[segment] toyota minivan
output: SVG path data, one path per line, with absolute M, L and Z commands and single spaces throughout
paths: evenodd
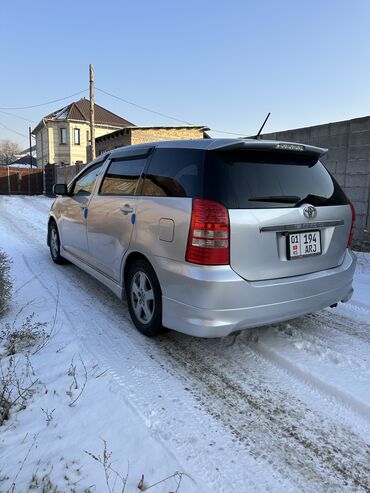
M 320 161 L 326 150 L 308 145 L 251 139 L 205 139 L 142 144 L 116 149 L 97 158 L 83 169 L 68 185 L 58 184 L 53 187 L 57 197 L 50 210 L 47 240 L 53 261 L 59 264 L 70 261 L 106 285 L 119 297 L 126 300 L 135 326 L 145 335 L 154 336 L 168 328 L 199 337 L 220 337 L 240 330 L 298 317 L 350 299 L 356 259 L 350 248 L 355 220 L 354 208 L 338 184 Z

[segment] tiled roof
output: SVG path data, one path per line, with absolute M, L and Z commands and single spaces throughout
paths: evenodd
M 78 101 L 72 103 L 44 117 L 44 119 L 59 120 L 75 120 L 89 122 L 90 120 L 90 100 L 83 98 Z M 121 127 L 134 126 L 132 123 L 104 108 L 95 103 L 94 107 L 95 109 L 95 124 L 103 124 Z

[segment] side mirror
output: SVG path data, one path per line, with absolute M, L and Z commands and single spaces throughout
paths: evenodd
M 53 187 L 53 193 L 56 195 L 68 195 L 68 191 L 67 186 L 66 184 L 55 184 Z

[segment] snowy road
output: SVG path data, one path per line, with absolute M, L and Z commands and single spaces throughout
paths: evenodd
M 0 197 L 0 246 L 14 259 L 16 283 L 42 299 L 42 304 L 55 305 L 59 293 L 59 323 L 75 333 L 81 352 L 107 370 L 107 386 L 111 394 L 120 398 L 132 408 L 150 434 L 161 446 L 196 481 L 191 490 L 202 492 L 297 491 L 370 491 L 370 310 L 370 264 L 368 256 L 360 255 L 355 287 L 359 289 L 351 303 L 336 310 L 328 310 L 288 322 L 243 332 L 240 336 L 214 340 L 197 339 L 172 332 L 154 340 L 145 339 L 133 328 L 126 306 L 104 287 L 72 265 L 56 266 L 51 262 L 45 242 L 47 216 L 51 201 L 43 197 Z

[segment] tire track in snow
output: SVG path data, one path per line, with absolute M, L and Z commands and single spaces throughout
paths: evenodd
M 303 371 L 291 360 L 276 353 L 273 347 L 267 345 L 261 341 L 254 347 L 254 351 L 259 353 L 263 357 L 268 360 L 276 367 L 280 367 L 284 372 L 288 372 L 294 377 L 299 379 L 303 382 L 308 383 L 319 391 L 325 393 L 332 398 L 338 399 L 345 405 L 358 412 L 368 420 L 370 416 L 370 407 L 347 393 L 342 389 L 332 385 L 309 372 Z M 293 320 L 289 324 L 296 330 L 300 330 L 306 342 L 311 338 L 319 346 L 323 349 L 321 356 L 324 352 L 329 353 L 330 358 L 343 358 L 342 353 L 334 354 L 334 350 L 328 349 L 330 344 L 324 342 L 327 337 L 327 331 L 322 330 L 316 335 L 308 330 L 301 330 L 299 325 L 310 323 L 321 326 L 324 325 L 342 332 L 350 336 L 360 337 L 367 342 L 367 338 L 370 334 L 369 325 L 367 324 L 354 322 L 336 314 L 332 314 L 331 318 L 323 310 L 321 313 L 309 315 L 303 318 L 299 319 L 299 323 Z M 100 297 L 107 290 L 89 276 L 73 266 L 79 277 L 84 276 L 84 282 L 91 287 L 93 294 L 98 288 Z M 282 333 L 287 330 L 284 323 L 271 326 L 276 328 Z M 32 229 L 31 234 L 35 239 L 36 243 L 40 243 L 40 236 Z M 44 232 L 45 225 L 44 221 L 37 223 L 37 229 Z M 132 324 L 127 310 L 125 310 L 125 317 L 130 324 Z M 72 282 L 77 283 L 81 282 L 75 277 L 71 277 Z M 18 228 L 22 235 L 26 233 L 20 228 Z M 16 223 L 13 222 L 14 227 L 17 227 Z M 13 221 L 9 216 L 8 220 Z
M 327 326 L 335 330 L 358 338 L 370 344 L 370 324 L 348 318 L 344 316 L 326 311 L 322 311 L 317 314 L 312 314 L 307 317 L 311 319 L 320 323 L 324 322 L 326 326 Z
M 370 421 L 370 407 L 367 403 L 362 401 L 349 393 L 344 389 L 328 382 L 306 369 L 303 369 L 290 359 L 275 351 L 273 347 L 269 346 L 262 342 L 258 342 L 254 348 L 254 350 L 267 360 L 271 362 L 275 367 L 280 369 L 300 380 L 304 383 L 310 385 L 315 389 L 323 393 L 336 400 L 360 415 L 368 421 Z
M 370 344 L 364 344 L 364 341 L 343 331 L 340 337 L 338 337 L 338 332 L 335 328 L 336 320 L 333 320 L 329 323 L 321 314 L 314 314 L 277 324 L 270 325 L 267 330 L 261 332 L 261 339 L 264 340 L 264 335 L 284 338 L 288 345 L 294 345 L 297 349 L 318 357 L 323 361 L 337 365 L 346 366 L 354 370 L 360 369 L 363 370 L 369 368 L 369 364 Z M 347 346 L 351 346 L 351 352 L 346 352 Z
M 325 378 L 325 373 L 321 374 L 316 371 L 310 371 L 307 365 L 303 368 L 297 357 L 291 358 L 281 350 L 281 345 L 274 343 L 274 335 L 270 331 L 276 331 L 276 343 L 282 342 L 277 338 L 285 337 L 288 348 L 292 351 L 292 344 L 299 347 L 298 351 L 305 353 L 329 364 L 341 371 L 341 368 L 351 368 L 354 377 L 363 385 L 367 385 L 370 381 L 369 355 L 370 351 L 367 336 L 370 331 L 370 324 L 358 323 L 335 314 L 331 318 L 329 313 L 323 312 L 310 315 L 279 324 L 273 324 L 269 329 L 270 337 L 265 338 L 263 333 L 256 340 L 254 350 L 273 364 L 306 383 L 334 398 L 361 415 L 370 423 L 370 405 L 345 387 L 341 385 L 339 377 L 332 382 Z M 343 335 L 338 341 L 336 335 L 340 331 Z M 365 351 L 363 342 L 367 342 Z M 350 352 L 344 352 L 350 347 Z M 314 365 L 313 360 L 309 364 Z
M 264 460 L 284 477 L 296 483 L 302 491 L 312 491 L 326 484 L 326 492 L 346 488 L 365 489 L 370 486 L 366 481 L 370 474 L 365 465 L 369 458 L 369 447 L 350 431 L 326 420 L 324 430 L 322 417 L 313 413 L 290 394 L 282 392 L 280 388 L 261 384 L 260 372 L 262 365 L 253 373 L 249 367 L 239 368 L 240 358 L 233 364 L 211 351 L 214 345 L 175 334 L 162 339 L 157 343 L 147 342 L 136 345 L 139 335 L 129 333 L 131 343 L 126 349 L 136 357 L 130 360 L 134 368 L 130 376 L 134 383 L 120 374 L 119 358 L 124 355 L 118 349 L 123 349 L 121 328 L 116 318 L 123 315 L 117 311 L 118 302 L 112 302 L 112 296 L 105 296 L 105 288 L 98 289 L 96 281 L 88 282 L 88 276 L 73 268 L 68 268 L 68 283 L 72 283 L 74 287 L 87 286 L 91 299 L 86 302 L 86 308 L 99 305 L 95 297 L 103 295 L 103 302 L 108 299 L 114 313 L 108 317 L 115 329 L 102 333 L 100 350 L 104 352 L 108 365 L 111 356 L 115 363 L 110 363 L 111 370 L 119 381 L 134 394 L 133 399 L 142 406 L 143 412 L 148 405 L 144 397 L 135 396 L 135 384 L 143 385 L 142 389 L 148 389 L 144 378 L 138 378 L 135 360 L 143 357 L 143 349 L 164 371 L 182 380 L 188 392 L 199 402 L 199 406 L 229 431 L 236 441 L 258 460 Z M 163 383 L 163 373 L 155 372 L 154 385 L 162 392 L 170 392 Z M 40 238 L 33 232 L 35 248 L 40 249 Z M 154 368 L 140 362 L 144 369 L 144 377 Z M 68 290 L 65 273 L 57 276 Z M 157 406 L 153 404 L 151 411 L 158 412 Z M 89 336 L 86 330 L 82 335 L 86 340 Z M 310 429 L 314 429 L 314 437 L 310 436 Z M 334 442 L 333 437 L 339 437 L 339 443 Z M 112 334 L 117 338 L 112 344 Z M 26 235 L 19 227 L 19 234 Z M 192 411 L 191 420 L 197 414 Z M 46 262 L 48 269 L 53 264 Z M 215 434 L 218 430 L 211 426 Z M 145 416 L 150 420 L 150 413 Z M 95 325 L 92 329 L 100 329 Z M 13 222 L 15 229 L 18 224 Z
M 244 373 L 243 378 L 237 361 L 234 372 L 230 371 L 231 361 L 227 369 L 223 364 L 216 363 L 219 355 L 214 355 L 208 350 L 201 358 L 201 352 L 194 350 L 194 341 L 190 344 L 167 338 L 163 343 L 162 350 L 171 357 L 174 368 L 184 368 L 189 375 L 188 383 L 193 385 L 189 389 L 210 414 L 226 426 L 237 440 L 246 445 L 248 451 L 257 457 L 264 453 L 275 467 L 285 463 L 285 469 L 294 471 L 296 475 L 304 478 L 312 486 L 330 491 L 342 488 L 347 484 L 352 488 L 368 491 L 370 487 L 370 446 L 349 429 L 329 421 L 322 416 L 317 416 L 300 401 L 280 390 L 261 382 L 258 370 L 252 376 Z M 204 346 L 203 340 L 195 342 L 197 349 Z
M 91 318 L 85 318 L 80 308 L 75 313 L 60 309 L 86 347 L 90 355 L 95 355 L 97 361 L 104 362 L 125 401 L 129 400 L 132 407 L 168 450 L 179 450 L 186 459 L 193 447 L 195 457 L 190 458 L 194 466 L 195 460 L 199 471 L 199 477 L 210 485 L 210 491 L 230 491 L 230 478 L 237 489 L 242 492 L 246 481 L 251 491 L 271 490 L 284 491 L 281 485 L 288 486 L 289 480 L 282 481 L 282 476 L 277 472 L 268 472 L 268 465 L 261 463 L 255 463 L 254 458 L 246 459 L 244 450 L 239 451 L 230 438 L 222 437 L 222 446 L 234 450 L 235 457 L 239 458 L 239 464 L 233 463 L 227 464 L 221 453 L 213 457 L 210 449 L 213 445 L 213 438 L 221 433 L 218 426 L 210 425 L 208 415 L 202 415 L 192 402 L 186 403 L 186 393 L 182 387 L 173 387 L 163 371 L 163 365 L 159 365 L 149 357 L 145 361 L 142 349 L 135 344 L 135 339 L 143 341 L 142 335 L 135 333 L 132 324 L 128 327 L 122 324 L 122 308 L 118 299 L 95 281 L 75 267 L 69 266 L 64 270 L 54 266 L 48 258 L 44 260 L 39 251 L 40 243 L 33 235 L 27 235 L 16 221 L 12 221 L 8 218 L 12 230 L 28 242 L 40 255 L 36 257 L 37 269 L 33 268 L 24 255 L 25 265 L 41 284 L 46 292 L 56 300 L 51 288 L 57 283 L 63 296 L 67 295 L 67 301 L 77 302 L 81 293 L 81 285 L 87 284 L 90 299 L 86 300 L 85 290 L 83 300 L 86 309 L 99 310 L 104 318 L 104 323 L 109 323 L 110 329 L 107 333 L 99 320 L 91 322 Z M 176 397 L 177 403 L 171 402 L 171 417 L 159 409 L 163 402 L 156 403 L 159 392 L 162 396 L 181 395 L 181 390 L 185 395 L 185 399 L 181 401 Z M 97 341 L 95 336 L 91 345 L 90 336 L 100 332 L 105 340 L 103 345 L 99 344 L 99 350 L 93 347 Z M 104 303 L 107 299 L 114 310 L 113 316 L 108 312 Z M 130 362 L 129 368 L 125 365 L 126 376 L 122 374 L 122 359 Z M 115 352 L 114 347 L 116 342 L 121 345 L 122 352 Z M 112 363 L 112 356 L 118 364 L 118 372 Z M 127 329 L 129 340 L 122 332 L 122 328 Z M 178 431 L 179 425 L 184 428 L 179 435 Z M 294 486 L 290 485 L 288 489 L 294 492 Z M 156 423 L 156 419 L 162 419 L 162 423 Z M 173 446 L 168 449 L 169 442 Z M 162 430 L 165 422 L 166 428 Z
M 310 410 L 283 392 L 274 392 L 268 387 L 261 391 L 261 385 L 254 385 L 253 392 L 246 394 L 237 382 L 241 374 L 234 370 L 234 378 L 230 379 L 230 368 L 226 369 L 204 364 L 204 360 L 213 355 L 211 351 L 200 361 L 198 352 L 191 352 L 190 357 L 183 359 L 190 346 L 178 345 L 178 340 L 166 338 L 161 349 L 172 356 L 177 363 L 181 362 L 180 369 L 193 368 L 192 375 L 198 377 L 206 375 L 217 376 L 216 382 L 212 384 L 210 379 L 206 391 L 198 392 L 190 390 L 194 397 L 216 420 L 220 420 L 256 459 L 269 457 L 269 463 L 278 469 L 283 460 L 288 468 L 296 469 L 297 476 L 301 475 L 312 484 L 325 485 L 328 491 L 339 478 L 328 472 L 327 461 L 337 474 L 341 475 L 343 481 L 352 482 L 353 487 L 366 489 L 370 485 L 363 482 L 370 472 L 366 470 L 361 476 L 361 466 L 355 475 L 350 473 L 350 468 L 342 465 L 338 459 L 334 460 L 333 451 L 343 455 L 342 446 L 327 440 L 332 436 L 339 437 L 340 442 L 346 443 L 354 456 L 349 462 L 362 465 L 370 460 L 370 456 L 366 453 L 365 457 L 360 457 L 358 452 L 364 444 L 357 445 L 354 440 L 355 435 L 348 437 L 348 430 L 342 430 L 330 424 L 326 436 L 322 431 L 322 420 L 306 424 L 305 434 L 301 433 Z M 251 423 L 245 423 L 244 416 L 249 416 L 253 423 L 257 420 L 257 426 L 264 439 L 260 436 L 251 438 L 241 430 L 252 430 Z M 122 378 L 111 368 L 112 375 L 121 384 Z M 186 378 L 185 382 L 191 390 L 195 381 Z M 317 426 L 316 441 L 312 441 L 310 435 Z M 285 453 L 281 455 L 281 446 L 285 441 Z M 165 370 L 163 359 L 159 357 L 159 364 Z M 158 381 L 154 378 L 156 388 L 161 389 Z M 111 346 L 112 340 L 107 338 L 106 344 Z M 274 449 L 276 456 L 272 461 L 271 454 Z M 336 488 L 343 486 L 343 482 L 337 482 Z M 175 353 L 168 352 L 172 344 Z M 297 446 L 301 446 L 302 452 L 298 454 Z M 129 388 L 133 387 L 125 382 L 124 387 Z M 264 425 L 260 414 L 263 409 Z M 229 410 L 238 409 L 236 415 Z M 258 379 L 258 374 L 254 373 L 253 379 Z M 299 431 L 294 423 L 300 423 Z M 174 371 L 173 375 L 178 377 L 179 373 Z M 325 461 L 325 468 L 319 463 Z M 317 474 L 323 468 L 323 475 Z M 289 406 L 282 404 L 290 402 Z M 130 354 L 134 348 L 130 347 Z M 304 489 L 303 483 L 299 486 Z M 215 397 L 219 398 L 213 403 Z M 251 443 L 256 445 L 251 448 Z M 348 455 L 348 450 L 343 454 Z

